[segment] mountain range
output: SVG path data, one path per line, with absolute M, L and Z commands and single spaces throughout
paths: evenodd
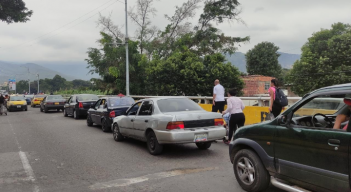
M 99 78 L 99 75 L 95 74 L 93 75 L 89 74 L 89 69 L 86 68 L 87 64 L 84 62 L 47 62 L 41 61 L 34 63 L 30 63 L 22 64 L 19 62 L 14 63 L 10 62 L 0 61 L 0 83 L 7 81 L 10 78 L 16 78 L 16 81 L 25 80 L 37 80 L 36 74 L 39 74 L 40 79 L 44 79 L 47 78 L 52 79 L 56 74 L 61 76 L 69 81 L 76 79 L 89 80 L 92 78 Z M 237 67 L 242 72 L 246 73 L 246 64 L 245 53 L 237 52 L 232 55 L 225 55 L 227 60 Z M 280 51 L 280 56 L 278 60 L 282 67 L 290 69 L 295 61 L 300 59 L 301 55 L 297 54 L 281 53 Z

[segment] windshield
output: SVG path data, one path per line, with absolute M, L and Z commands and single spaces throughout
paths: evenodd
M 157 103 L 160 110 L 160 111 L 164 113 L 169 112 L 191 111 L 203 110 L 200 106 L 193 101 L 187 98 L 173 98 L 171 99 L 166 99 L 158 100 Z
M 334 114 L 341 109 L 345 105 L 343 101 L 343 98 L 335 98 L 328 96 L 323 96 L 315 98 L 308 102 L 296 111 L 294 114 L 295 117 L 304 116 L 312 116 L 315 114 L 319 113 L 327 115 L 331 115 Z
M 121 98 L 117 97 L 115 98 L 109 98 L 108 106 L 110 107 L 123 106 L 129 106 L 135 103 L 134 99 L 130 97 L 123 97 Z
M 47 95 L 36 95 L 35 98 L 43 98 Z
M 26 98 L 33 98 L 35 96 L 33 95 L 25 95 Z
M 10 99 L 10 101 L 23 101 L 26 99 L 22 96 L 11 96 Z
M 64 98 L 60 95 L 50 95 L 52 96 L 48 96 L 47 99 L 48 100 L 63 100 Z
M 78 97 L 77 95 L 77 100 L 80 101 L 97 101 L 99 99 L 97 95 L 79 95 Z

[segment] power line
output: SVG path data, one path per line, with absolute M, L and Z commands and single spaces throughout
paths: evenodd
M 108 6 L 101 10 L 99 11 L 102 11 L 109 7 L 115 3 L 118 2 L 122 3 L 121 1 L 117 0 L 111 0 L 107 2 L 96 8 L 81 16 L 76 19 L 65 24 L 60 27 L 56 28 L 56 29 L 46 33 L 34 39 L 18 45 L 11 47 L 9 47 L 9 49 L 14 48 L 25 45 L 26 44 L 34 42 L 39 39 L 41 39 L 46 36 L 55 32 L 67 26 L 80 19 L 98 9 L 113 1 L 114 1 L 113 3 L 108 5 Z M 87 19 L 79 23 L 77 24 L 79 24 L 91 18 L 92 16 Z M 94 17 L 97 13 L 93 15 Z M 76 26 L 75 24 L 74 26 Z

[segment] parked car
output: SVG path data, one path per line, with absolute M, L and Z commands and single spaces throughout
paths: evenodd
M 64 109 L 63 114 L 66 118 L 69 114 L 70 115 L 74 117 L 74 119 L 79 119 L 79 118 L 84 116 L 85 117 L 87 116 L 87 112 L 91 107 L 95 105 L 96 101 L 99 100 L 98 96 L 93 94 L 79 94 L 77 95 L 72 95 L 69 99 L 64 106 Z
M 60 95 L 47 95 L 43 100 L 40 105 L 40 111 L 43 112 L 43 110 L 46 114 L 49 110 L 56 110 L 58 111 L 63 110 L 64 106 L 66 100 Z
M 218 139 L 222 139 L 227 132 L 223 126 L 223 120 L 221 114 L 206 111 L 193 101 L 185 97 L 167 97 L 165 98 L 160 98 L 146 99 L 139 101 L 127 110 L 126 114 L 118 117 L 114 118 L 112 127 L 113 131 L 113 136 L 116 141 L 121 141 L 126 137 L 132 138 L 147 142 L 149 153 L 156 156 L 162 152 L 164 144 L 195 143 L 199 149 L 206 149 L 210 148 L 212 142 Z
M 39 95 L 35 95 L 32 100 L 31 103 L 31 107 L 34 107 L 41 104 L 42 100 L 47 96 L 45 95 L 37 94 Z
M 123 115 L 130 106 L 135 103 L 134 99 L 130 97 L 119 97 L 115 96 L 117 97 L 104 97 L 98 100 L 93 107 L 89 109 L 87 113 L 87 125 L 91 127 L 94 123 L 101 126 L 103 132 L 107 132 L 111 130 L 111 126 L 114 118 L 117 116 Z
M 24 95 L 24 97 L 27 103 L 27 105 L 30 105 L 32 100 L 34 96 L 35 95 Z
M 10 95 L 8 100 L 7 102 L 7 106 L 6 106 L 9 112 L 16 111 L 16 110 L 18 111 L 20 110 L 27 111 L 27 104 L 25 98 L 23 96 L 15 95 Z
M 243 127 L 237 130 L 231 143 L 229 149 L 230 159 L 233 164 L 234 172 L 236 178 L 238 182 L 244 190 L 254 192 L 263 190 L 269 186 L 270 182 L 275 186 L 284 190 L 291 191 L 303 191 L 302 189 L 321 192 L 330 191 L 340 192 L 343 191 L 351 191 L 350 185 L 351 163 L 351 127 L 350 120 L 339 121 L 340 117 L 350 117 L 351 106 L 344 104 L 351 101 L 351 84 L 344 84 L 319 89 L 306 95 L 299 101 L 285 111 L 274 120 Z M 339 105 L 330 105 L 331 100 L 336 103 L 344 103 L 340 108 Z

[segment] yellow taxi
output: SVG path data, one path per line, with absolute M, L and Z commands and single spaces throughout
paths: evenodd
M 36 95 L 32 98 L 31 103 L 31 107 L 35 107 L 36 105 L 40 105 L 43 100 L 46 96 L 47 95 L 40 94 L 38 95 Z
M 9 112 L 17 110 L 26 111 L 27 111 L 27 103 L 24 96 L 22 95 L 10 95 L 8 99 L 7 104 L 6 106 Z

